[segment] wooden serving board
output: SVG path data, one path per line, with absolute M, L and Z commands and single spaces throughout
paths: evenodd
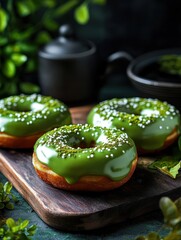
M 51 226 L 62 230 L 71 231 L 90 230 L 121 222 L 148 212 L 158 208 L 158 203 L 161 196 L 166 195 L 174 198 L 178 197 L 181 191 L 181 176 L 174 180 L 158 172 L 153 172 L 149 171 L 143 166 L 153 159 L 149 158 L 139 158 L 139 165 L 130 181 L 118 189 L 106 192 L 97 193 L 83 192 L 70 192 L 57 189 L 48 185 L 38 178 L 34 170 L 31 159 L 32 151 L 17 151 L 0 149 L 0 171 L 12 182 L 14 186 L 27 201 L 37 213 L 42 220 Z M 81 107 L 71 109 L 74 123 L 84 123 L 90 107 Z

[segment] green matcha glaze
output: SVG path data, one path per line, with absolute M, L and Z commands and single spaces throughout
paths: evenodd
M 33 135 L 37 133 L 44 132 L 53 128 L 56 127 L 71 123 L 71 116 L 67 107 L 62 102 L 47 96 L 43 96 L 34 94 L 28 96 L 24 95 L 14 96 L 8 97 L 0 100 L 0 131 L 9 135 L 20 137 L 21 136 L 26 136 Z
M 65 178 L 68 183 L 72 184 L 78 181 L 81 176 L 95 175 L 98 176 L 106 176 L 115 181 L 119 181 L 129 174 L 132 164 L 137 155 L 136 148 L 134 142 L 129 138 L 127 134 L 117 129 L 107 129 L 99 127 L 92 127 L 86 124 L 82 125 L 70 125 L 61 127 L 48 132 L 39 138 L 34 146 L 34 150 L 39 161 L 49 167 L 52 171 Z M 80 148 L 83 144 L 84 148 Z
M 95 106 L 90 112 L 87 119 L 88 123 L 94 126 L 102 126 L 110 128 L 116 128 L 120 129 L 125 132 L 134 140 L 137 147 L 145 150 L 152 151 L 156 150 L 160 148 L 164 145 L 165 139 L 171 134 L 174 129 L 179 132 L 180 119 L 180 115 L 178 110 L 173 106 L 169 105 L 168 103 L 157 100 L 140 98 L 136 97 L 137 98 L 131 98 L 113 99 L 102 102 Z

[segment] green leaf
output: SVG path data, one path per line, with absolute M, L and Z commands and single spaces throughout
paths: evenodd
M 24 82 L 20 83 L 20 89 L 21 93 L 28 94 L 39 93 L 40 91 L 40 87 L 38 85 L 28 82 Z
M 172 227 L 176 224 L 177 224 L 178 220 L 177 222 L 173 221 L 178 218 L 180 218 L 179 212 L 175 204 L 170 198 L 166 197 L 162 197 L 160 200 L 159 205 L 164 217 L 164 221 L 167 225 Z
M 8 42 L 8 38 L 1 36 L 0 41 L 0 46 L 6 45 Z
M 46 18 L 43 23 L 43 24 L 45 27 L 47 29 L 51 31 L 56 31 L 58 29 L 59 25 L 57 22 L 52 19 L 48 18 Z
M 22 230 L 26 228 L 29 223 L 29 220 L 24 220 L 24 221 L 20 223 L 19 228 L 20 226 L 20 230 Z
M 2 227 L 1 229 L 0 227 L 0 236 L 2 236 L 4 237 L 3 240 L 25 240 L 32 239 L 28 237 L 34 235 L 36 230 L 36 226 L 34 225 L 33 225 L 28 228 L 29 220 L 24 220 L 24 221 L 20 219 L 17 221 L 11 218 L 8 218 L 6 221 L 6 226 L 3 222 Z
M 56 0 L 43 0 L 42 2 L 43 6 L 45 6 L 49 8 L 51 8 L 55 7 L 56 3 Z
M 13 204 L 9 202 L 5 205 L 6 208 L 10 210 L 14 209 L 14 204 Z
M 16 196 L 11 193 L 10 194 L 14 202 L 18 202 L 18 200 Z M 10 95 L 16 95 L 14 94 L 16 93 L 12 94 Z
M 40 45 L 42 45 L 49 42 L 51 39 L 51 37 L 49 33 L 45 31 L 40 31 L 37 35 L 36 42 Z
M 27 5 L 28 4 L 26 4 L 22 2 L 18 1 L 17 3 L 17 7 L 19 15 L 22 16 L 26 16 L 30 14 L 31 12 L 31 11 Z
M 4 191 L 8 194 L 9 194 L 12 188 L 12 184 L 10 182 L 6 182 L 4 185 Z
M 17 53 L 15 53 L 11 55 L 11 58 L 13 62 L 14 62 L 16 66 L 20 66 L 27 61 L 27 56 L 23 54 Z
M 180 161 L 178 164 L 173 167 L 169 169 L 168 168 L 167 166 L 160 168 L 158 168 L 159 170 L 165 174 L 166 174 L 171 177 L 175 179 L 179 172 L 181 165 Z
M 102 5 L 106 4 L 106 0 L 93 0 L 92 2 L 95 4 Z
M 37 46 L 35 45 L 30 44 L 32 43 L 27 42 L 23 43 L 25 42 L 18 42 L 14 45 L 15 49 L 19 50 L 18 49 L 20 50 L 18 51 L 22 51 L 26 53 L 35 53 L 36 49 L 37 51 Z
M 20 231 L 20 227 L 18 223 L 16 221 L 15 226 L 12 227 L 12 232 L 15 233 L 19 232 Z
M 181 167 L 181 161 L 176 158 L 175 158 L 172 156 L 163 156 L 162 158 L 157 160 L 150 164 L 148 168 L 153 169 L 157 169 L 163 173 L 175 179 L 177 176 Z
M 9 217 L 6 221 L 6 223 L 9 229 L 10 227 L 10 229 L 13 228 L 16 224 L 14 220 L 15 219 L 10 218 Z
M 31 59 L 27 61 L 26 66 L 26 70 L 27 74 L 28 72 L 32 72 L 36 70 L 37 67 L 36 62 L 34 59 Z
M 6 46 L 5 45 L 4 52 L 7 56 L 8 55 L 13 54 L 11 53 L 16 52 L 21 51 L 19 49 L 15 49 L 15 45 L 10 45 L 10 44 Z
M 175 204 L 179 212 L 179 213 L 181 217 L 181 197 L 179 197 L 175 202 Z
M 181 238 L 181 233 L 178 231 L 173 231 L 167 235 L 164 239 L 165 240 L 180 240 Z
M 75 10 L 75 17 L 76 21 L 80 24 L 86 24 L 89 20 L 89 12 L 88 7 L 86 3 L 81 4 L 79 7 L 78 6 Z
M 148 234 L 147 239 L 150 240 L 160 240 L 161 239 L 159 235 L 155 232 L 152 232 Z
M 27 42 L 26 43 L 22 42 L 17 42 L 16 44 L 12 45 L 10 45 L 6 46 L 4 50 L 7 55 L 10 55 L 14 53 L 35 53 L 36 49 L 37 51 L 37 46 L 31 44 Z
M 11 38 L 16 41 L 20 41 L 27 40 L 32 37 L 32 36 L 35 32 L 36 31 L 35 27 L 29 27 L 25 30 L 21 31 L 19 29 L 15 30 L 17 29 L 14 29 L 11 34 Z
M 3 236 L 4 234 L 4 229 L 2 228 L 0 228 L 0 236 Z
M 70 0 L 72 1 L 68 1 L 63 4 L 62 4 L 58 7 L 56 9 L 54 13 L 54 16 L 60 16 L 65 14 L 75 7 L 78 3 L 80 1 L 76 0 Z
M 8 16 L 6 12 L 1 8 L 0 9 L 0 32 L 3 32 L 7 26 L 8 20 Z
M 17 85 L 15 81 L 6 81 L 6 83 L 5 81 L 0 89 L 0 97 L 11 96 L 9 95 L 14 95 L 18 94 L 18 92 Z
M 33 225 L 28 228 L 30 229 L 27 229 L 27 231 L 29 234 L 29 236 L 33 236 L 35 234 L 37 227 L 36 225 Z
M 9 78 L 11 78 L 15 75 L 16 71 L 16 69 L 15 65 L 12 60 L 6 60 L 6 62 L 5 62 L 2 70 L 4 75 Z
M 3 202 L 6 203 L 10 201 L 10 198 L 8 197 L 8 193 L 4 198 Z
M 33 1 L 29 0 L 25 0 L 27 1 L 17 1 L 17 3 L 16 4 L 19 15 L 23 17 L 27 16 L 34 12 L 36 9 L 36 7 Z

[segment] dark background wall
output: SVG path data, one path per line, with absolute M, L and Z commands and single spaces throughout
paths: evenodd
M 75 26 L 79 36 L 93 40 L 97 45 L 103 57 L 114 51 L 121 50 L 126 50 L 134 55 L 138 55 L 144 52 L 162 48 L 181 47 L 181 0 L 111 0 L 107 0 L 107 4 L 101 7 L 97 6 L 92 6 L 90 10 L 91 16 L 90 22 L 87 25 L 83 26 L 73 23 Z
M 90 9 L 91 19 L 87 25 L 83 26 L 73 23 L 79 36 L 86 39 L 90 39 L 96 43 L 101 57 L 104 61 L 113 52 L 121 50 L 126 51 L 134 57 L 136 57 L 146 52 L 154 50 L 169 48 L 181 48 L 181 0 L 107 0 L 107 4 L 102 7 L 94 6 Z M 142 95 L 139 91 L 132 86 L 127 77 L 125 72 L 123 72 L 112 75 L 108 78 L 106 84 L 101 89 L 99 95 L 99 99 L 102 100 L 114 97 L 125 97 L 129 96 Z

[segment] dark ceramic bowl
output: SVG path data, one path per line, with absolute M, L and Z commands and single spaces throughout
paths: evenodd
M 167 49 L 165 50 L 161 50 L 148 53 L 141 56 L 133 60 L 129 65 L 127 69 L 127 74 L 129 78 L 135 87 L 143 93 L 143 96 L 157 98 L 161 100 L 164 100 L 172 104 L 181 109 L 181 76 L 174 74 L 166 73 L 159 70 L 158 63 L 161 57 L 167 55 L 174 55 L 181 56 L 181 49 Z

